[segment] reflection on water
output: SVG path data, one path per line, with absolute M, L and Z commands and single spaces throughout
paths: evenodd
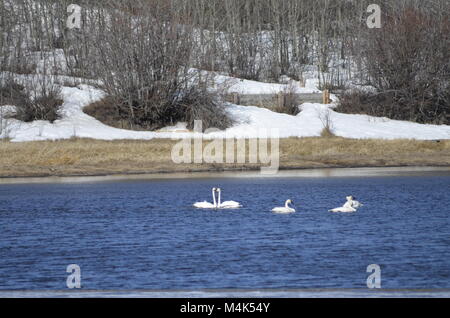
M 96 176 L 75 177 L 13 178 L 0 178 L 0 184 L 35 183 L 69 183 L 98 182 L 128 180 L 144 180 L 167 179 L 183 179 L 187 178 L 192 179 L 217 178 L 255 178 L 259 177 L 263 178 L 298 177 L 316 177 L 320 178 L 327 177 L 369 177 L 373 176 L 377 177 L 384 176 L 427 176 L 450 175 L 450 167 L 388 167 L 384 168 L 324 168 L 312 169 L 280 170 L 276 175 L 264 175 L 259 171 L 245 171 L 236 172 L 232 171 L 220 172 L 171 173 L 143 174 Z
M 219 289 L 227 295 L 222 289 L 251 289 L 250 293 L 267 293 L 267 289 L 277 289 L 280 297 L 308 296 L 306 288 L 326 289 L 318 294 L 339 293 L 338 297 L 346 297 L 356 291 L 331 289 L 366 289 L 367 269 L 368 264 L 380 264 L 382 271 L 382 289 L 425 289 L 450 288 L 449 171 L 429 169 L 424 172 L 410 168 L 396 170 L 387 169 L 327 170 L 333 177 L 323 177 L 321 170 L 288 172 L 277 177 L 261 177 L 258 173 L 241 178 L 210 174 L 205 177 L 182 179 L 173 177 L 152 179 L 147 177 L 94 179 L 71 182 L 66 179 L 53 183 L 36 183 L 0 184 L 0 290 L 36 290 L 62 290 L 66 288 L 66 265 L 77 264 L 81 267 L 83 290 L 128 290 L 137 297 L 146 293 L 134 290 L 182 290 Z M 195 201 L 211 200 L 211 187 L 221 186 L 223 200 L 237 200 L 245 205 L 239 210 L 202 211 L 191 207 Z M 355 196 L 366 205 L 355 214 L 332 214 L 327 209 L 341 205 L 349 193 Z M 287 198 L 295 200 L 298 213 L 289 215 L 275 215 L 269 209 L 284 203 Z

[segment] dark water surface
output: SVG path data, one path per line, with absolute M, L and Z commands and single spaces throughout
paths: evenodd
M 82 287 L 86 289 L 128 289 L 275 288 L 366 288 L 366 269 L 369 264 L 381 265 L 382 288 L 450 288 L 450 173 L 442 173 L 429 176 L 335 177 L 224 178 L 145 180 L 118 180 L 101 182 L 29 184 L 0 184 L 0 290 L 19 290 L 66 289 L 66 265 L 77 264 L 81 267 Z M 197 210 L 191 206 L 196 201 L 211 200 L 211 189 L 214 185 L 222 187 L 222 200 L 237 200 L 245 206 L 238 210 Z M 342 205 L 350 193 L 366 204 L 354 214 L 329 214 L 328 209 Z M 282 205 L 288 197 L 296 201 L 297 213 L 289 215 L 277 215 L 270 212 L 271 208 Z

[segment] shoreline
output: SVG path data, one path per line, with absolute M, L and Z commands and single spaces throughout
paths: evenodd
M 116 172 L 94 173 L 64 174 L 20 175 L 6 175 L 4 176 L 0 175 L 0 180 L 17 179 L 50 178 L 72 178 L 95 177 L 135 176 L 159 176 L 185 174 L 193 175 L 206 174 L 225 174 L 230 173 L 234 174 L 241 173 L 255 173 L 261 171 L 261 167 L 244 167 L 240 168 L 221 168 L 215 169 L 211 168 L 199 169 L 173 170 L 142 171 L 126 172 Z M 363 166 L 326 166 L 316 167 L 318 166 L 279 167 L 277 174 L 280 172 L 291 171 L 313 170 L 332 169 L 345 169 L 390 168 L 450 168 L 450 165 L 435 165 L 413 166 L 406 165 L 378 166 L 377 165 L 369 166 L 361 165 Z
M 128 290 L 10 290 L 0 291 L 0 298 L 74 298 L 121 298 L 125 297 L 130 298 L 191 298 L 196 299 L 216 297 L 235 298 L 257 297 L 280 298 L 328 298 L 332 297 L 339 298 L 399 298 L 403 297 L 410 298 L 417 298 L 421 297 L 432 298 L 450 298 L 450 289 L 443 288 L 405 289 L 400 288 L 386 289 L 341 288 L 293 288 L 267 289 L 263 288 L 259 289 L 241 289 L 237 288 L 217 289 L 205 289 L 180 290 L 176 289 L 172 290 L 138 290 L 134 289 Z
M 333 167 L 295 168 L 281 169 L 275 174 L 268 175 L 260 173 L 259 169 L 235 170 L 223 170 L 183 171 L 175 172 L 171 171 L 142 173 L 122 173 L 87 175 L 36 176 L 24 177 L 21 176 L 0 177 L 0 184 L 51 183 L 103 182 L 114 181 L 137 180 L 158 180 L 181 179 L 202 179 L 225 178 L 279 178 L 302 177 L 306 178 L 343 177 L 373 177 L 396 176 L 423 176 L 450 175 L 450 166 L 362 166 L 358 167 Z
M 450 169 L 450 140 L 438 142 L 407 140 L 359 140 L 336 137 L 329 138 L 309 137 L 280 139 L 278 159 L 278 164 L 271 161 L 266 164 L 258 163 L 249 163 L 249 145 L 246 145 L 246 157 L 244 163 L 186 163 L 176 164 L 171 157 L 171 153 L 177 141 L 171 140 L 163 140 L 137 141 L 133 140 L 111 141 L 104 141 L 88 139 L 78 139 L 59 141 L 45 141 L 22 143 L 0 142 L 0 180 L 28 179 L 33 178 L 70 178 L 124 176 L 130 177 L 140 175 L 145 175 L 160 178 L 168 175 L 181 174 L 193 177 L 197 175 L 218 173 L 245 174 L 259 174 L 261 167 L 276 167 L 279 163 L 279 172 L 288 171 L 329 169 L 405 168 L 412 167 Z M 203 143 L 204 150 L 208 146 L 208 142 Z

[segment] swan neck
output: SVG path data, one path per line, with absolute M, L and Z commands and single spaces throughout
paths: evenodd
M 217 205 L 215 196 L 215 192 L 213 188 L 212 192 L 213 200 L 213 204 L 215 208 Z

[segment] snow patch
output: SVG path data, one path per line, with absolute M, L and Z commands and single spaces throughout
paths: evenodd
M 423 140 L 450 139 L 450 125 L 428 125 L 369 116 L 337 113 L 333 110 L 334 104 L 329 105 L 309 103 L 301 105 L 301 112 L 296 116 L 285 114 L 276 113 L 266 109 L 253 106 L 242 106 L 229 104 L 225 106 L 232 117 L 236 119 L 237 124 L 227 130 L 203 134 L 205 139 L 220 137 L 227 138 L 247 138 L 266 137 L 261 134 L 276 129 L 281 138 L 292 137 L 305 137 L 320 136 L 321 132 L 324 127 L 321 117 L 327 111 L 335 135 L 350 138 L 363 139 L 367 138 L 386 139 L 414 139 Z M 87 85 L 80 85 L 76 87 L 63 87 L 62 94 L 64 101 L 61 110 L 61 118 L 53 123 L 45 121 L 37 121 L 30 123 L 26 123 L 13 119 L 8 119 L 8 137 L 4 131 L 0 134 L 0 138 L 9 137 L 14 142 L 19 142 L 41 140 L 69 139 L 73 137 L 99 139 L 103 140 L 136 139 L 148 140 L 155 138 L 190 138 L 194 136 L 193 132 L 187 131 L 186 124 L 182 123 L 156 131 L 133 131 L 115 128 L 105 125 L 82 111 L 83 107 L 101 99 L 106 95 L 103 91 Z M 284 86 L 280 84 L 271 84 L 245 80 L 240 80 L 233 88 L 244 93 L 258 94 L 270 90 L 281 90 Z M 315 83 L 310 82 L 305 91 L 316 92 Z M 331 97 L 336 100 L 335 96 Z

